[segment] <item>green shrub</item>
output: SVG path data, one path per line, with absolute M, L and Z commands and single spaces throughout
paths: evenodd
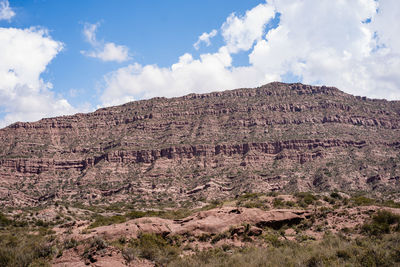
M 278 198 L 274 198 L 273 203 L 272 203 L 275 208 L 282 207 L 284 206 L 284 202 L 282 198 L 276 197 Z
M 148 211 L 132 211 L 128 212 L 125 216 L 130 219 L 133 219 L 145 217 L 158 217 L 166 219 L 180 219 L 188 216 L 192 214 L 193 212 L 192 210 L 186 209 L 181 209 L 177 210 L 157 211 L 150 210 Z
M 96 251 L 104 249 L 109 246 L 108 245 L 107 242 L 103 239 L 99 237 L 95 237 L 92 241 L 90 245 L 91 248 L 95 248 Z
M 11 220 L 7 218 L 4 214 L 0 212 L 0 227 L 4 227 L 9 225 L 13 222 Z
M 332 192 L 330 195 L 331 198 L 340 199 L 342 199 L 341 195 L 337 192 Z
M 129 248 L 125 248 L 122 250 L 122 254 L 125 260 L 129 263 L 139 256 L 139 254 L 137 250 L 131 247 L 127 247 Z
M 146 212 L 140 211 L 132 211 L 128 213 L 127 212 L 126 217 L 129 217 L 127 218 L 132 219 L 141 218 L 146 216 Z
M 45 264 L 52 257 L 53 253 L 52 244 L 42 236 L 38 235 L 32 235 L 25 232 L 12 232 L 14 233 L 0 234 L 0 266 L 39 266 L 38 264 L 41 262 Z M 45 266 L 47 265 L 40 265 Z
M 251 199 L 255 199 L 259 197 L 261 195 L 258 193 L 246 193 L 242 195 L 239 198 L 243 200 Z
M 383 204 L 382 202 L 383 206 L 395 208 L 400 208 L 400 203 L 396 202 L 395 202 L 392 200 L 386 200 L 388 201 L 384 201 Z
M 210 235 L 204 233 L 198 237 L 198 240 L 201 242 L 206 242 L 211 239 Z
M 268 243 L 275 247 L 279 247 L 283 244 L 282 243 L 279 239 L 279 236 L 275 234 L 267 234 L 264 236 L 264 240 Z
M 65 249 L 75 248 L 78 244 L 78 241 L 73 238 L 68 239 L 64 240 L 64 244 L 63 245 Z
M 126 221 L 126 217 L 121 215 L 107 216 L 96 215 L 94 218 L 94 222 L 90 224 L 88 228 L 93 228 L 101 226 L 110 225 L 120 223 L 122 223 Z
M 295 196 L 300 200 L 298 201 L 305 203 L 307 205 L 313 204 L 316 199 L 317 201 L 317 197 L 312 194 L 308 192 L 300 192 L 295 194 Z
M 137 249 L 138 253 L 141 257 L 149 260 L 154 261 L 159 264 L 164 265 L 168 262 L 176 258 L 179 254 L 179 250 L 175 247 L 171 245 L 168 241 L 161 236 L 153 234 L 142 233 L 136 240 L 131 240 L 130 245 L 131 248 Z
M 357 241 L 343 239 L 338 236 L 327 235 L 320 241 L 308 241 L 300 245 L 291 241 L 285 241 L 276 246 L 237 248 L 231 248 L 226 251 L 219 248 L 199 252 L 192 255 L 177 258 L 168 264 L 168 266 L 181 266 L 185 267 L 194 266 L 202 267 L 219 266 L 223 267 L 262 266 L 389 266 L 399 266 L 400 262 L 400 257 L 398 245 L 400 241 L 400 233 L 393 236 L 380 240 L 374 240 L 368 237 Z M 271 240 L 276 240 L 274 236 Z
M 380 236 L 383 234 L 387 234 L 391 232 L 391 226 L 397 224 L 396 226 L 396 230 L 399 228 L 400 216 L 385 210 L 382 210 L 377 212 L 372 218 L 372 222 L 369 223 L 365 223 L 362 227 L 362 231 L 367 234 L 375 236 Z
M 384 210 L 379 210 L 376 215 L 373 216 L 373 221 L 377 223 L 385 223 L 391 225 L 397 223 L 399 223 L 400 220 L 400 216 L 392 213 L 390 211 Z
M 211 243 L 214 244 L 223 239 L 227 238 L 229 236 L 225 233 L 220 233 L 216 235 L 211 239 Z
M 376 201 L 373 199 L 362 196 L 357 196 L 359 197 L 355 197 L 351 199 L 357 206 L 360 206 L 371 205 L 375 204 Z

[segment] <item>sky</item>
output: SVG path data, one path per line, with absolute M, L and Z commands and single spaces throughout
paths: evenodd
M 101 107 L 123 104 L 130 101 L 162 96 L 169 97 L 247 87 L 256 87 L 273 81 L 298 82 L 309 84 L 334 86 L 350 94 L 400 101 L 400 1 L 396 0 L 267 0 L 204 0 L 200 1 L 160 0 L 85 0 L 81 1 L 59 0 L 0 0 L 0 128 L 18 121 L 34 121 L 47 117 L 94 111 Z

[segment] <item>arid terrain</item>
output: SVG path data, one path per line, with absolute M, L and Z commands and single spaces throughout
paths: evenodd
M 18 122 L 0 130 L 0 266 L 208 266 L 400 266 L 400 101 L 379 100 L 349 95 L 334 87 L 279 83 L 275 82 L 253 89 L 242 89 L 204 94 L 195 94 L 174 98 L 155 98 L 97 110 L 92 113 L 43 119 L 32 123 Z
M 93 113 L 45 119 L 32 123 L 16 123 L 0 130 L 0 203 L 9 206 L 34 206 L 57 201 L 92 203 L 96 204 L 123 201 L 145 205 L 161 205 L 181 207 L 249 192 L 282 191 L 286 192 L 305 191 L 365 191 L 397 198 L 400 180 L 400 101 L 373 100 L 347 94 L 335 88 L 311 86 L 299 84 L 272 83 L 255 89 L 242 89 L 198 95 L 194 94 L 171 99 L 161 98 L 133 102 L 120 106 L 100 109 Z

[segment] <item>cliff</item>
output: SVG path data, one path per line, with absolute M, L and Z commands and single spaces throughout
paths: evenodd
M 27 123 L 18 122 L 0 130 L 0 202 L 5 205 L 35 205 L 50 201 L 69 201 L 96 202 L 129 200 L 133 203 L 183 203 L 230 196 L 240 193 L 277 190 L 290 191 L 301 191 L 360 190 L 381 193 L 398 192 L 400 180 L 400 101 L 377 100 L 352 96 L 332 87 L 297 84 L 272 83 L 253 89 L 242 89 L 204 94 L 193 94 L 176 98 L 158 98 L 133 102 L 118 106 L 100 109 L 92 113 L 43 119 L 37 122 Z

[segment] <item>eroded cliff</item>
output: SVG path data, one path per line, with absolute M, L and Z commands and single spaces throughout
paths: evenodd
M 291 191 L 326 190 L 360 190 L 380 192 L 398 192 L 400 180 L 400 105 L 399 101 L 373 100 L 346 94 L 335 88 L 294 84 L 272 83 L 258 88 L 189 95 L 172 99 L 160 98 L 133 102 L 120 106 L 100 109 L 92 113 L 44 119 L 33 123 L 16 123 L 0 130 L 0 202 L 6 205 L 35 205 L 48 201 L 81 201 L 85 202 L 128 201 L 135 203 L 165 203 L 181 205 L 206 199 L 227 197 L 243 192 L 281 190 Z

